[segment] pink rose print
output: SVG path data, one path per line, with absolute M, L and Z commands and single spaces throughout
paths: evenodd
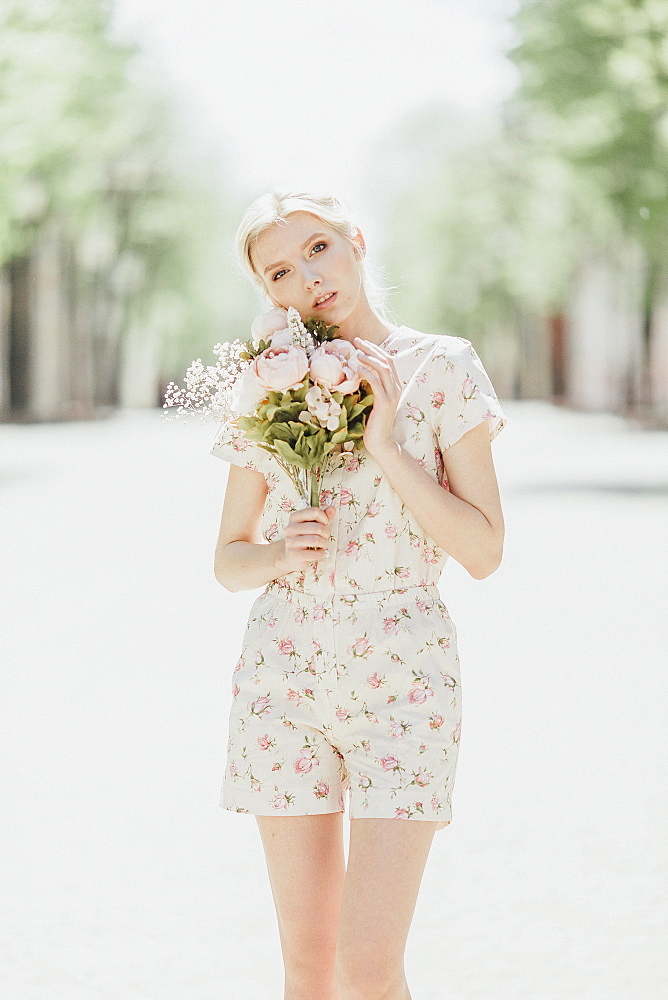
M 333 497 L 333 491 L 330 489 L 326 489 L 321 492 L 320 497 L 320 506 L 323 508 L 332 505 Z
M 450 648 L 450 640 L 446 637 L 439 637 L 437 641 L 440 648 L 446 649 Z
M 293 689 L 289 689 L 286 696 L 288 699 L 295 702 L 298 707 L 303 700 L 301 694 L 297 691 Z
M 299 624 L 303 623 L 306 618 L 306 613 L 303 608 L 299 608 L 295 613 L 294 618 L 295 622 Z
M 372 653 L 373 649 L 366 634 L 362 637 L 358 638 L 352 646 L 348 650 L 349 654 L 351 654 L 355 657 L 366 657 Z
M 365 789 L 369 788 L 372 784 L 371 779 L 366 775 L 361 775 L 359 782 L 359 787 Z
M 441 727 L 444 723 L 444 718 L 439 714 L 433 713 L 430 718 L 429 724 L 431 729 L 437 729 Z
M 346 505 L 351 503 L 353 499 L 353 495 L 351 491 L 346 488 L 341 487 L 339 496 L 339 500 L 341 505 Z
M 313 609 L 313 617 L 314 621 L 324 621 L 326 616 L 326 612 L 324 606 L 320 605 L 316 605 Z M 317 653 L 322 648 L 318 645 Z M 314 644 L 315 646 L 315 639 Z
M 229 768 L 229 772 L 232 777 L 236 777 L 238 773 L 238 771 L 237 767 L 234 763 L 230 763 Z
M 385 529 L 385 532 L 387 539 L 396 537 L 398 533 L 395 525 L 388 523 Z
M 423 768 L 419 768 L 417 772 L 414 772 L 414 779 L 416 784 L 423 787 L 429 784 L 433 777 L 433 774 L 429 773 Z
M 401 807 L 403 808 L 397 808 L 395 812 L 395 818 L 400 819 L 409 819 L 409 814 L 408 809 Z
M 387 772 L 395 770 L 399 767 L 399 762 L 397 757 L 393 755 L 388 754 L 380 759 L 380 763 L 383 770 Z
M 278 509 L 285 512 L 291 512 L 297 508 L 293 500 L 284 497 L 278 505 Z
M 394 575 L 402 579 L 406 579 L 410 577 L 410 571 L 408 567 L 398 566 L 400 567 L 395 567 L 394 571 Z
M 322 650 L 321 644 L 316 640 L 312 640 L 312 646 L 315 654 L 319 654 Z M 315 610 L 318 609 L 314 609 L 314 618 L 315 616 Z M 324 617 L 324 609 L 320 609 L 323 610 L 323 615 Z
M 281 769 L 282 765 L 281 763 L 274 763 L 271 770 L 273 771 L 277 771 Z
M 398 627 L 398 623 L 397 619 L 393 618 L 384 619 L 382 629 L 385 634 L 397 634 L 399 630 Z
M 427 606 L 426 602 L 422 600 L 418 600 L 417 602 L 416 600 L 416 608 L 418 612 L 423 613 L 425 612 Z
M 431 395 L 431 403 L 432 407 L 439 409 L 445 402 L 445 394 L 441 391 L 437 391 Z
M 392 722 L 389 728 L 390 736 L 393 738 L 402 738 L 405 736 L 406 728 L 404 724 L 400 722 Z
M 378 689 L 383 683 L 384 679 L 379 676 L 377 672 L 368 677 L 367 678 L 367 682 L 371 688 Z
M 280 810 L 284 811 L 287 810 L 289 804 L 287 795 L 278 793 L 280 794 L 275 795 L 271 805 L 274 810 Z
M 424 687 L 420 684 L 414 684 L 411 688 L 408 694 L 408 700 L 413 704 L 423 704 L 429 696 L 433 696 L 434 692 L 433 689 Z
M 347 546 L 345 551 L 345 555 L 349 557 L 354 557 L 355 559 L 359 559 L 360 551 L 360 545 L 358 541 L 354 540 L 349 542 Z
M 304 694 L 305 696 L 314 700 L 315 698 L 313 689 L 305 688 L 304 690 Z
M 406 408 L 409 414 L 414 420 L 419 421 L 424 419 L 424 415 L 418 407 L 413 404 L 406 404 Z
M 329 785 L 323 781 L 319 781 L 314 787 L 314 794 L 316 798 L 322 799 L 327 797 L 329 793 Z
M 428 564 L 438 564 L 438 559 L 433 548 L 425 546 L 423 554 L 424 561 Z
M 273 617 L 267 621 L 267 626 L 271 628 L 275 627 L 277 623 L 277 618 Z
M 434 795 L 431 800 L 431 805 L 433 809 L 437 810 L 440 808 L 441 804 L 440 799 L 438 796 Z
M 311 771 L 314 765 L 319 765 L 319 760 L 317 757 L 313 757 L 309 755 L 303 755 L 294 761 L 294 769 L 297 774 L 302 773 L 307 773 Z
M 234 671 L 235 672 L 239 671 L 245 667 L 245 659 L 242 657 L 240 657 L 235 666 Z
M 461 387 L 460 394 L 461 398 L 465 401 L 474 398 L 477 394 L 478 388 L 475 382 L 470 378 L 466 378 L 463 382 Z
M 349 713 L 347 709 L 337 708 L 336 713 L 336 717 L 339 722 L 343 722 L 347 721 L 349 717 Z
M 377 500 L 368 505 L 366 512 L 367 516 L 371 517 L 375 517 L 380 513 L 382 505 Z
M 264 750 L 268 750 L 273 746 L 275 741 L 271 740 L 268 734 L 265 734 L 257 738 L 257 743 L 260 749 Z
M 457 723 L 456 727 L 451 734 L 451 738 L 454 742 L 458 743 L 460 739 L 461 727 L 461 723 Z
M 278 650 L 281 655 L 292 655 L 295 651 L 295 646 L 294 641 L 290 638 L 285 638 L 277 640 Z
M 442 673 L 441 675 L 443 679 L 445 685 L 453 689 L 456 687 L 456 680 L 447 673 Z
M 427 372 L 423 370 L 418 372 L 415 376 L 415 381 L 420 384 L 425 384 L 427 380 Z
M 239 695 L 240 691 L 240 690 L 239 686 L 235 684 L 232 690 L 233 697 L 235 698 Z
M 346 471 L 350 473 L 355 473 L 359 471 L 360 465 L 359 460 L 357 456 L 352 456 L 347 459 Z
M 270 697 L 262 696 L 250 703 L 249 708 L 252 714 L 260 716 L 264 713 L 270 711 L 271 707 Z

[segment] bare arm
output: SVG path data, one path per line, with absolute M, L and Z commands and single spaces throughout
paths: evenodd
M 476 579 L 482 579 L 495 571 L 501 563 L 505 529 L 492 455 L 488 424 L 486 419 L 468 431 L 453 445 L 444 452 L 443 458 L 450 491 L 443 489 L 393 437 L 392 430 L 401 391 L 401 385 L 391 356 L 369 342 L 356 339 L 355 343 L 364 354 L 361 360 L 366 368 L 375 399 L 364 437 L 364 445 L 380 465 L 391 484 L 418 522 L 437 545 L 454 558 Z
M 419 464 L 416 459 L 395 442 L 376 457 L 389 481 L 418 522 L 437 545 L 455 559 L 476 579 L 482 579 L 495 571 L 501 563 L 505 529 L 490 444 L 487 420 L 466 432 L 443 456 L 450 491 L 444 489 Z
M 291 513 L 284 538 L 268 543 L 261 538 L 260 525 L 267 493 L 267 483 L 260 473 L 231 464 L 214 559 L 214 574 L 218 582 L 226 589 L 233 592 L 258 588 L 288 573 L 302 568 L 326 554 L 325 546 L 330 535 L 329 523 L 334 513 L 333 507 L 322 510 L 312 507 Z

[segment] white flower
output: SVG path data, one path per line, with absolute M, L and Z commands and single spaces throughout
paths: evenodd
M 232 389 L 230 399 L 230 407 L 235 413 L 244 415 L 252 413 L 267 395 L 269 390 L 260 381 L 250 365 L 237 380 Z
M 318 422 L 321 426 L 335 432 L 338 428 L 342 406 L 333 399 L 328 391 L 317 385 L 313 385 L 305 395 L 305 401 L 309 412 Z
M 251 336 L 256 347 L 261 340 L 269 341 L 272 333 L 286 328 L 288 315 L 285 309 L 277 307 L 255 318 L 251 326 Z

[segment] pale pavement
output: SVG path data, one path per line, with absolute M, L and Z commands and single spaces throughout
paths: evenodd
M 2 822 L 0 830 L 1 996 L 21 1000 L 280 1000 L 282 969 L 272 901 L 255 820 L 218 809 L 232 674 L 249 606 L 257 592 L 230 595 L 215 582 L 211 564 L 228 467 L 207 454 L 216 427 L 198 422 L 164 424 L 161 413 L 137 411 L 94 423 L 0 427 L 2 582 Z M 464 726 L 452 826 L 436 834 L 409 940 L 407 970 L 414 1000 L 661 1000 L 666 994 L 668 832 L 666 707 L 667 675 L 668 433 L 640 431 L 612 416 L 571 413 L 540 402 L 507 402 L 508 426 L 492 444 L 508 528 L 503 565 L 492 577 L 476 582 L 451 560 L 440 583 L 444 599 L 457 625 L 464 680 Z

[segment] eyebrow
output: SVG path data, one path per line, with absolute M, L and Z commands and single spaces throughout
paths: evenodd
M 301 250 L 304 250 L 315 238 L 326 236 L 326 233 L 319 232 L 311 235 L 301 246 Z M 264 274 L 278 267 L 282 264 L 287 263 L 284 261 L 281 261 L 269 266 L 264 269 Z

